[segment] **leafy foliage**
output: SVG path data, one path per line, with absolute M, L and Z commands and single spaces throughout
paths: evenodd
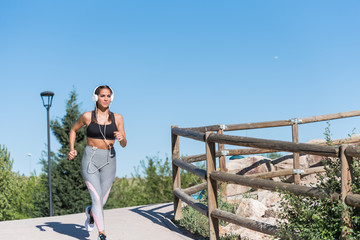
M 360 209 L 347 206 L 340 201 L 333 202 L 329 199 L 323 200 L 317 199 L 285 193 L 282 198 L 282 208 L 280 216 L 284 221 L 279 223 L 280 231 L 279 237 L 291 239 L 294 233 L 300 239 L 340 239 L 342 229 L 348 232 L 346 239 L 360 239 Z M 323 158 L 323 162 L 325 170 L 325 174 L 318 174 L 318 183 L 314 186 L 320 189 L 332 193 L 340 193 L 341 189 L 341 181 L 340 177 L 341 169 L 341 164 L 339 158 Z M 353 162 L 352 169 L 352 193 L 360 193 L 360 166 L 357 160 Z M 342 214 L 345 210 L 349 211 L 350 217 L 351 227 L 345 226 L 342 221 L 343 216 Z M 328 145 L 332 145 L 330 129 L 329 122 L 324 134 Z
M 113 185 L 106 208 L 113 208 L 133 206 L 169 202 L 173 201 L 172 176 L 172 170 L 168 157 L 164 161 L 157 156 L 147 157 L 146 161 L 142 160 L 139 166 L 135 169 L 135 173 L 130 179 L 124 178 L 116 179 Z M 201 183 L 200 178 L 184 171 L 181 174 L 181 181 L 184 188 L 194 184 Z
M 32 197 L 32 193 L 37 183 L 36 181 L 36 177 L 33 176 L 29 177 L 21 176 L 17 173 L 12 172 L 13 161 L 10 157 L 10 154 L 5 146 L 0 146 L 0 221 L 27 218 L 31 217 L 34 207 Z
M 209 237 L 209 227 L 208 218 L 196 210 L 189 206 L 182 207 L 183 218 L 175 222 L 190 231 L 192 233 L 207 238 Z M 228 212 L 235 213 L 237 205 L 231 204 L 227 202 L 222 198 L 219 189 L 218 194 L 218 208 Z M 206 206 L 208 201 L 207 196 L 207 191 L 203 191 L 202 198 L 198 201 Z M 222 238 L 223 239 L 238 239 L 239 236 L 235 235 L 229 235 Z M 218 223 L 222 226 L 225 226 L 227 223 L 221 219 Z

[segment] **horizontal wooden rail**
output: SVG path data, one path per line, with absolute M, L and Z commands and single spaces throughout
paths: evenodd
M 225 149 L 222 151 L 226 153 L 225 156 L 242 155 L 248 155 L 257 154 L 270 153 L 277 152 L 280 150 L 276 150 L 257 148 L 244 148 L 240 149 Z M 202 161 L 206 159 L 206 154 L 197 154 L 199 155 L 194 155 L 181 157 L 182 160 L 189 163 Z M 354 136 L 356 137 L 352 137 L 343 139 L 332 140 L 332 144 L 337 145 L 345 143 L 356 143 L 360 142 L 360 136 Z M 346 151 L 348 156 L 359 157 L 360 157 L 360 146 L 358 150 L 357 150 L 353 147 L 351 147 L 355 149 L 349 149 Z M 306 144 L 313 144 L 323 146 L 327 146 L 325 141 L 322 143 L 303 143 Z M 220 157 L 222 154 L 221 150 L 216 152 L 216 157 Z
M 336 119 L 353 117 L 360 116 L 360 111 L 358 110 L 354 111 L 342 112 L 339 113 L 323 115 L 310 117 L 301 118 L 301 122 L 302 124 L 306 123 L 310 123 L 322 121 L 327 121 Z
M 172 134 L 175 134 L 180 136 L 189 138 L 200 141 L 205 142 L 205 134 L 201 132 L 197 131 L 190 130 L 182 128 L 174 127 L 172 129 Z
M 263 179 L 269 178 L 286 176 L 295 174 L 294 173 L 294 169 L 283 169 L 285 170 L 280 170 L 271 172 L 259 173 L 255 174 L 243 175 L 246 177 L 260 178 Z M 319 167 L 317 167 L 305 169 L 303 173 L 299 173 L 302 175 L 307 175 L 316 173 L 320 173 L 325 171 L 323 166 Z
M 345 150 L 345 155 L 347 156 L 359 158 L 360 156 L 360 147 L 358 146 L 354 147 L 356 146 L 348 146 Z
M 181 157 L 181 161 L 182 160 L 189 163 L 202 161 L 206 160 L 206 154 L 199 154 L 197 155 L 185 156 Z
M 174 164 L 179 167 L 188 171 L 200 177 L 201 178 L 206 180 L 207 175 L 206 170 L 199 168 L 192 164 L 191 164 L 179 159 L 173 159 L 173 164 Z
M 276 150 L 267 149 L 255 148 L 244 148 L 242 149 L 226 149 L 223 151 L 227 151 L 230 153 L 226 154 L 229 156 L 238 155 L 246 155 L 259 154 L 268 153 L 279 152 Z
M 226 125 L 226 129 L 225 127 L 224 131 L 245 130 L 252 129 L 266 128 L 275 127 L 288 126 L 292 125 L 292 121 L 290 120 L 280 120 L 278 121 L 274 121 L 260 122 L 252 123 L 236 124 Z
M 218 131 L 220 128 L 221 130 L 221 128 L 220 124 L 216 125 L 204 126 L 199 127 L 185 128 L 186 129 L 194 131 L 197 131 L 204 132 L 204 133 L 208 131 Z
M 190 196 L 185 193 L 185 192 L 178 188 L 173 191 L 176 196 L 185 202 L 190 206 L 194 208 L 194 209 L 198 211 L 202 214 L 206 216 L 208 216 L 208 207 L 198 201 L 194 199 Z
M 255 231 L 264 233 L 270 235 L 276 235 L 278 232 L 278 228 L 275 226 L 266 223 L 260 222 L 247 218 L 228 212 L 218 209 L 216 209 L 211 212 L 212 216 L 225 221 L 242 226 Z
M 223 153 L 226 153 L 225 156 L 241 155 L 245 155 L 258 154 L 266 153 L 279 152 L 276 150 L 265 149 L 255 148 L 246 148 L 242 149 L 224 149 L 222 153 L 221 151 L 217 151 L 216 153 L 216 157 L 218 157 L 222 156 Z M 194 155 L 181 157 L 181 161 L 182 160 L 189 163 L 202 161 L 206 160 L 206 154 L 197 154 L 199 155 Z
M 207 187 L 207 182 L 203 182 L 205 183 L 200 184 L 184 189 L 183 188 L 184 193 L 189 194 L 187 195 L 191 195 L 193 194 L 201 191 L 206 189 Z
M 322 121 L 327 121 L 337 119 L 353 117 L 360 116 L 360 110 L 355 111 L 341 112 L 339 113 L 322 115 L 302 118 L 296 118 L 288 120 L 284 120 L 270 121 L 262 122 L 248 123 L 240 124 L 222 125 L 222 124 L 206 126 L 201 127 L 187 128 L 186 129 L 198 131 L 202 132 L 211 131 L 216 131 L 222 128 L 224 131 L 245 130 L 250 129 L 267 128 L 274 127 L 289 126 L 294 124 L 293 120 L 297 120 L 296 123 L 301 124 L 312 123 Z
M 316 188 L 298 185 L 287 183 L 277 182 L 270 180 L 253 178 L 227 173 L 215 171 L 210 174 L 211 178 L 216 180 L 235 184 L 239 184 L 245 186 L 261 189 L 269 190 L 274 191 L 288 191 L 297 195 L 301 195 L 323 199 L 331 197 L 331 199 L 338 199 L 340 194 L 335 193 L 331 195 L 320 190 Z
M 284 141 L 263 139 L 246 137 L 235 136 L 219 134 L 215 133 L 211 133 L 208 138 L 208 141 L 226 144 L 241 146 L 261 148 L 268 149 L 272 149 L 280 151 L 295 152 L 316 155 L 333 157 L 337 157 L 339 152 L 338 147 L 326 146 L 312 144 L 288 142 Z
M 360 207 L 360 195 L 358 194 L 348 194 L 345 199 L 345 203 L 350 206 L 356 207 Z

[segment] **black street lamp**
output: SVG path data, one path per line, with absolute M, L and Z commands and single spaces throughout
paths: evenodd
M 52 194 L 51 173 L 51 169 L 50 142 L 50 135 L 49 116 L 49 110 L 51 106 L 54 93 L 50 91 L 45 91 L 40 93 L 43 103 L 43 104 L 47 111 L 47 130 L 48 150 L 48 174 L 49 194 L 49 216 L 52 216 L 53 211 L 52 204 Z

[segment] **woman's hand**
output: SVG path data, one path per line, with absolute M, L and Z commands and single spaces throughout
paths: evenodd
M 77 151 L 75 150 L 73 150 L 69 152 L 68 156 L 69 160 L 73 160 L 77 154 Z
M 125 139 L 123 135 L 118 131 L 114 131 L 115 138 L 120 142 Z

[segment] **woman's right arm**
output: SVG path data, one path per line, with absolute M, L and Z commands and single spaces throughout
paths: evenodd
M 82 127 L 86 124 L 86 114 L 88 113 L 84 113 L 73 126 L 70 131 L 69 138 L 70 150 L 68 156 L 69 160 L 70 160 L 74 159 L 77 154 L 77 152 L 74 147 L 76 136 L 76 132 Z

